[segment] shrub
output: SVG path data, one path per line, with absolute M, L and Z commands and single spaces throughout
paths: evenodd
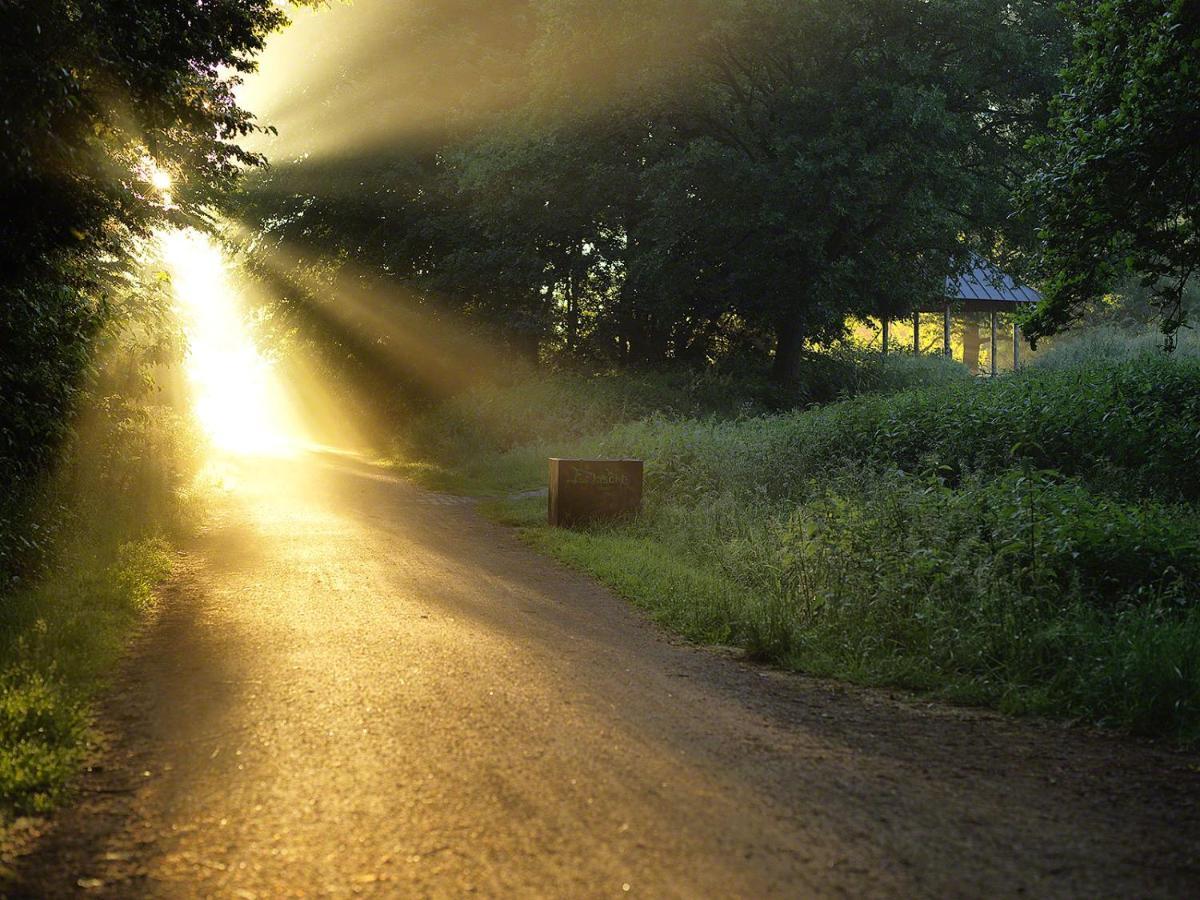
M 890 392 L 932 383 L 968 383 L 973 379 L 962 366 L 940 357 L 888 356 L 849 348 L 830 353 L 812 353 L 806 356 L 797 384 L 783 389 L 756 372 L 732 374 L 709 371 L 634 372 L 610 371 L 588 374 L 569 372 L 521 374 L 472 388 L 408 418 L 394 448 L 400 458 L 463 462 L 477 456 L 542 442 L 569 443 L 605 433 L 617 425 L 653 417 L 677 421 L 710 416 L 719 420 L 739 419 L 783 409 L 800 408 L 862 394 Z
M 35 672 L 11 670 L 0 675 L 0 747 L 5 748 L 0 754 L 0 809 L 15 803 L 19 809 L 42 812 L 48 809 L 61 786 L 74 772 L 83 757 L 87 717 L 82 704 L 64 695 L 60 685 Z
M 1200 500 L 1200 467 L 1195 466 L 1197 441 L 1200 437 L 1200 361 L 1141 357 L 1122 364 L 1030 372 L 1008 378 L 866 397 L 809 411 L 740 421 L 654 419 L 623 425 L 586 445 L 591 451 L 617 455 L 638 455 L 652 461 L 649 489 L 662 496 L 683 498 L 714 489 L 733 489 L 746 498 L 798 499 L 814 476 L 848 461 L 873 461 L 914 473 L 938 469 L 953 483 L 969 472 L 999 472 L 1023 463 L 1081 478 L 1095 491 L 1131 498 L 1150 496 L 1171 502 Z
M 717 375 L 603 372 L 591 375 L 559 372 L 476 386 L 414 416 L 406 424 L 397 442 L 397 451 L 406 456 L 457 462 L 485 453 L 502 452 L 518 446 L 545 440 L 571 441 L 606 431 L 621 422 L 639 419 L 655 413 L 681 418 L 716 412 L 726 417 L 764 410 L 777 399 L 765 381 L 750 378 L 740 379 Z
M 920 478 L 898 472 L 850 470 L 815 490 L 813 499 L 777 521 L 756 545 L 757 564 L 747 568 L 745 555 L 732 554 L 740 581 L 755 582 L 769 599 L 745 641 L 770 658 L 815 658 L 846 673 L 926 687 L 956 685 L 978 699 L 1004 703 L 1013 708 L 1066 711 L 1139 729 L 1184 733 L 1200 724 L 1200 670 L 1188 654 L 1200 650 L 1196 601 L 1200 587 L 1200 524 L 1185 512 L 1151 504 L 1126 504 L 1092 495 L 1080 485 L 1046 473 L 1015 471 L 993 478 L 970 477 L 955 490 L 936 478 Z M 1146 650 L 1152 645 L 1166 656 L 1157 658 Z
M 198 464 L 198 440 L 191 419 L 165 401 L 170 392 L 121 390 L 99 378 L 74 417 L 60 458 L 49 475 L 24 481 L 26 504 L 0 524 L 0 780 L 0 825 L 7 814 L 45 811 L 60 795 L 84 754 L 90 698 L 100 688 L 154 587 L 168 572 L 172 558 L 166 539 L 186 523 L 190 507 L 187 491 Z M 111 393 L 99 393 L 100 384 L 114 389 Z
M 798 393 L 792 405 L 802 408 L 868 394 L 884 394 L 941 384 L 966 384 L 974 379 L 966 367 L 940 354 L 913 355 L 896 352 L 885 356 L 876 351 L 840 346 L 831 352 L 811 353 L 804 357 L 798 378 Z
M 1039 353 L 1032 365 L 1044 369 L 1074 368 L 1099 364 L 1117 364 L 1141 357 L 1163 357 L 1163 336 L 1160 332 L 1147 330 L 1137 331 L 1106 325 L 1087 329 L 1055 339 L 1044 352 Z M 1175 359 L 1195 359 L 1200 357 L 1200 337 L 1193 331 L 1184 329 L 1177 333 L 1177 346 L 1173 355 Z

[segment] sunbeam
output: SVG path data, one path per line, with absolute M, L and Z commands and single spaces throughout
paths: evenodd
M 174 230 L 161 235 L 163 258 L 171 277 L 173 292 L 188 335 L 189 350 L 186 366 L 197 418 L 216 448 L 232 453 L 281 455 L 294 453 L 303 442 L 293 403 L 272 364 L 258 349 L 249 331 L 238 294 L 231 283 L 226 262 L 218 245 L 209 237 L 193 230 Z

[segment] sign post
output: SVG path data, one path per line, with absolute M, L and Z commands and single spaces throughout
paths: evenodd
M 598 521 L 610 521 L 635 515 L 640 511 L 643 485 L 643 461 L 630 459 L 572 459 L 550 458 L 549 463 L 549 496 L 548 521 L 551 526 L 566 527 Z

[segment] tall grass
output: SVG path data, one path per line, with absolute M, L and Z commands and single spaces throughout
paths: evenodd
M 543 500 L 500 501 L 499 514 L 527 526 L 530 539 L 565 560 L 587 568 L 693 639 L 738 643 L 756 656 L 792 667 L 869 683 L 903 685 L 1012 711 L 1058 714 L 1186 741 L 1200 740 L 1200 474 L 1195 465 L 1200 437 L 1200 359 L 1133 351 L 1122 358 L 1087 357 L 1083 364 L 1039 366 L 995 382 L 969 380 L 859 397 L 792 413 L 682 418 L 659 413 L 558 442 L 538 433 L 527 443 L 472 460 L 470 487 L 509 491 L 542 483 L 547 455 L 635 455 L 647 460 L 646 512 L 632 524 L 577 533 L 540 527 Z
M 1033 365 L 1045 369 L 1056 369 L 1124 362 L 1141 357 L 1155 357 L 1164 355 L 1164 337 L 1160 332 L 1152 330 L 1132 331 L 1109 324 L 1085 329 L 1075 333 L 1056 338 L 1050 347 L 1038 355 Z M 1200 335 L 1193 329 L 1182 329 L 1177 334 L 1177 345 L 1172 355 L 1178 358 L 1194 359 L 1200 357 Z
M 574 446 L 596 446 L 597 440 L 625 424 L 650 422 L 737 421 L 858 395 L 889 393 L 919 385 L 965 385 L 973 380 L 963 367 L 938 356 L 915 357 L 844 349 L 834 353 L 812 354 L 806 359 L 800 380 L 786 388 L 770 383 L 760 374 L 681 373 L 605 371 L 587 374 L 575 372 L 520 373 L 475 387 L 411 416 L 403 424 L 392 448 L 396 465 L 431 487 L 489 493 L 520 489 L 543 476 L 546 456 L 557 455 Z
M 785 500 L 795 496 L 796 488 L 840 461 L 874 461 L 912 472 L 939 468 L 951 482 L 971 471 L 999 471 L 1024 463 L 1080 477 L 1098 491 L 1179 501 L 1200 501 L 1200 467 L 1195 466 L 1200 403 L 1200 360 L 1139 357 L 1123 364 L 1029 371 L 1003 379 L 946 385 L 862 398 L 803 412 L 738 421 L 649 419 L 623 425 L 587 443 L 595 452 L 640 455 L 657 461 L 649 476 L 652 490 L 683 498 L 699 492 L 730 490 L 743 496 Z
M 893 470 L 850 468 L 814 483 L 805 502 L 725 536 L 710 533 L 703 549 L 732 580 L 751 586 L 760 600 L 748 609 L 739 641 L 763 658 L 865 681 L 930 689 L 1012 710 L 1066 713 L 1140 732 L 1200 737 L 1200 675 L 1195 662 L 1200 646 L 1200 523 L 1186 511 L 1155 504 L 1132 504 L 1095 496 L 1077 483 L 1046 473 L 1018 469 L 996 477 L 971 476 L 954 489 L 935 475 L 920 477 Z M 1131 639 L 1156 622 L 1155 644 L 1165 656 L 1154 661 L 1153 692 L 1129 702 L 1149 670 L 1127 664 Z

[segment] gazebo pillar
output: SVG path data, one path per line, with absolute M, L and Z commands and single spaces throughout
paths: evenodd
M 882 349 L 882 353 L 885 357 L 888 353 L 889 337 L 889 320 L 887 317 L 883 317 L 881 321 Z
M 943 334 L 943 348 L 945 357 L 952 359 L 951 328 L 952 321 L 951 316 L 951 305 L 947 304 L 944 311 Z
M 920 356 L 920 311 L 913 312 L 913 352 L 914 356 Z
M 991 377 L 995 378 L 998 373 L 997 351 L 998 347 L 997 334 L 997 314 L 995 310 L 990 311 L 990 371 Z
M 1020 327 L 1018 322 L 1014 322 L 1013 327 L 1013 366 L 1014 372 L 1020 368 Z

